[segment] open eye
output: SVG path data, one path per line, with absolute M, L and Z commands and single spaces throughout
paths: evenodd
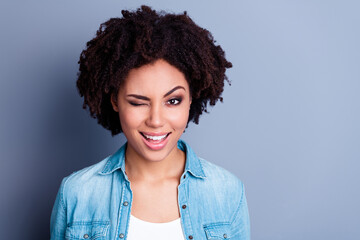
M 169 100 L 168 99 L 168 104 L 172 105 L 176 105 L 181 104 L 179 103 L 183 100 L 180 98 L 174 98 Z

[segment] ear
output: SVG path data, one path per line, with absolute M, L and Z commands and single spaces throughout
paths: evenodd
M 114 93 L 111 93 L 111 100 L 110 98 L 113 109 L 115 112 L 119 112 L 118 106 L 117 105 L 117 101 Z

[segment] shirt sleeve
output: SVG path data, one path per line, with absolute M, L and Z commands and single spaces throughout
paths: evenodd
M 61 240 L 65 239 L 65 234 L 67 222 L 66 213 L 66 207 L 64 203 L 64 195 L 63 197 L 64 186 L 66 178 L 64 178 L 62 182 L 59 190 L 57 194 L 55 202 L 52 210 L 50 222 L 50 235 L 51 235 L 50 239 L 53 240 Z
M 234 239 L 243 240 L 250 240 L 250 223 L 248 209 L 245 193 L 245 189 L 243 184 L 244 183 L 240 182 L 240 187 L 241 195 L 239 205 L 235 214 L 233 218 L 231 226 L 232 226 L 233 237 Z

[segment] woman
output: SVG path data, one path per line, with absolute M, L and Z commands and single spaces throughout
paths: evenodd
M 190 121 L 198 123 L 200 114 L 206 110 L 207 104 L 213 105 L 220 100 L 226 78 L 225 70 L 233 65 L 225 59 L 224 53 L 220 46 L 216 46 L 210 33 L 196 25 L 186 14 L 174 14 L 158 13 L 145 5 L 133 12 L 122 11 L 123 17 L 111 19 L 100 26 L 95 38 L 87 43 L 87 48 L 82 52 L 79 63 L 80 67 L 77 84 L 80 94 L 84 99 L 84 108 L 89 108 L 91 116 L 114 135 L 123 132 L 128 141 L 114 154 L 94 165 L 74 173 L 63 180 L 55 202 L 51 218 L 51 239 L 158 239 L 250 239 L 248 211 L 243 184 L 236 177 L 225 170 L 196 156 L 188 144 L 179 139 Z

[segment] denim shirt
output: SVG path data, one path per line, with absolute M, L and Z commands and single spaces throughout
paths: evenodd
M 132 200 L 132 192 L 128 178 L 125 172 L 125 157 L 126 143 L 116 153 L 96 164 L 78 171 L 63 179 L 52 211 L 50 227 L 52 240 L 69 239 L 123 240 L 127 238 Z M 237 177 L 218 166 L 196 156 L 188 144 L 179 139 L 177 147 L 186 153 L 186 160 L 185 169 L 181 177 L 178 189 L 178 203 L 181 219 L 181 225 L 185 239 L 203 240 L 210 239 L 217 239 L 250 240 L 250 228 L 248 211 L 243 184 Z

